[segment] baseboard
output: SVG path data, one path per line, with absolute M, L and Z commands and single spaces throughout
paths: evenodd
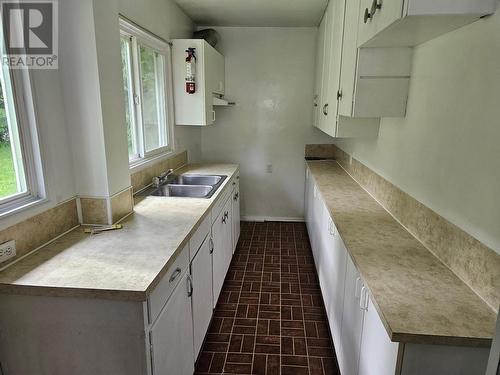
M 258 216 L 242 216 L 241 219 L 242 221 L 261 222 L 265 222 L 269 221 L 276 222 L 303 222 L 305 221 L 303 217 L 280 217 Z

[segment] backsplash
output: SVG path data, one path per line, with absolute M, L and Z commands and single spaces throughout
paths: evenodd
M 16 249 L 17 253 L 16 257 L 10 259 L 7 262 L 0 264 L 0 268 L 6 266 L 22 256 L 39 247 L 79 225 L 76 198 L 72 199 L 62 203 L 46 211 L 20 222 L 0 231 L 0 243 L 12 240 L 16 240 Z
M 366 190 L 415 237 L 495 310 L 497 312 L 500 304 L 500 255 L 485 245 L 398 188 L 355 159 L 334 145 L 306 145 L 306 157 L 312 157 L 333 158 Z
M 131 174 L 131 182 L 133 189 L 134 194 L 151 184 L 152 178 L 159 175 L 169 169 L 177 169 L 187 164 L 188 160 L 188 155 L 186 150 L 173 156 L 159 161 L 135 173 Z

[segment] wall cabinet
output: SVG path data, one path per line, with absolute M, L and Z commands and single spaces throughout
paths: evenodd
M 497 0 L 445 0 L 437 2 L 429 0 L 330 0 L 320 25 L 317 38 L 316 71 L 314 99 L 313 125 L 335 138 L 352 137 L 374 137 L 378 135 L 379 124 L 382 117 L 404 117 L 406 112 L 413 51 L 412 47 L 427 40 L 476 20 L 482 15 L 494 13 Z
M 487 365 L 489 349 L 482 348 L 455 347 L 392 342 L 373 303 L 369 290 L 339 234 L 333 220 L 308 168 L 306 172 L 305 201 L 306 223 L 317 270 L 330 328 L 337 354 L 337 358 L 342 375 L 416 375 L 427 374 L 454 375 L 458 374 L 483 375 Z
M 186 272 L 154 324 L 152 325 L 150 333 L 152 372 L 154 374 L 191 375 L 194 371 L 193 338 L 193 332 L 191 302 L 191 283 L 189 273 Z
M 355 101 L 357 96 L 361 98 L 368 97 L 373 91 L 373 87 L 367 88 L 355 83 L 363 77 L 358 73 L 357 64 L 358 57 L 357 46 L 357 23 L 359 0 L 350 1 L 342 0 L 331 0 L 328 5 L 319 28 L 317 44 L 315 89 L 314 96 L 314 112 L 313 125 L 333 137 L 369 137 L 378 135 L 380 119 L 374 117 L 374 112 L 364 110 L 364 100 Z M 383 108 L 378 108 L 377 114 L 383 111 Z
M 223 95 L 225 92 L 225 63 L 224 56 L 222 55 L 205 41 L 200 39 L 177 39 L 172 41 L 173 45 L 172 50 L 172 63 L 175 118 L 176 125 L 185 125 L 204 126 L 213 124 L 215 121 L 215 112 L 213 104 L 214 96 Z M 196 48 L 196 92 L 193 94 L 188 94 L 185 89 L 186 63 L 186 50 L 189 48 Z
M 443 0 L 439 1 L 425 0 L 394 0 L 390 1 L 380 0 L 362 0 L 359 12 L 359 30 L 358 47 L 399 47 L 414 46 L 475 21 L 484 15 L 494 13 L 496 9 L 496 0 Z

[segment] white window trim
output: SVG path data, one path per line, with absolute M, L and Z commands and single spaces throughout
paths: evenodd
M 166 131 L 168 139 L 168 145 L 148 152 L 144 151 L 144 138 L 142 132 L 143 128 L 142 123 L 142 105 L 133 105 L 133 114 L 136 124 L 136 130 L 139 134 L 136 138 L 141 139 L 141 143 L 137 145 L 140 156 L 129 160 L 129 166 L 131 170 L 149 162 L 165 156 L 175 154 L 174 117 L 172 70 L 171 43 L 145 30 L 120 14 L 119 20 L 120 30 L 120 37 L 132 37 L 132 44 L 131 63 L 139 68 L 139 77 L 133 74 L 132 85 L 132 91 L 135 93 L 139 91 L 141 86 L 140 77 L 140 66 L 137 54 L 137 42 L 141 43 L 155 50 L 164 56 L 165 63 L 164 72 L 165 109 Z
M 0 199 L 0 218 L 7 216 L 46 201 L 46 192 L 40 146 L 39 136 L 37 128 L 37 118 L 33 92 L 32 81 L 30 71 L 25 69 L 15 70 L 10 70 L 3 68 L 5 74 L 9 74 L 11 82 L 19 135 L 19 139 L 23 158 L 27 192 L 16 194 Z

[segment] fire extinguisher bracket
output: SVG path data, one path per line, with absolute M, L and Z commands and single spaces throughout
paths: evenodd
M 196 48 L 188 48 L 185 52 L 187 53 L 186 62 L 186 78 L 185 76 L 186 85 L 185 89 L 187 94 L 192 94 L 196 93 Z

